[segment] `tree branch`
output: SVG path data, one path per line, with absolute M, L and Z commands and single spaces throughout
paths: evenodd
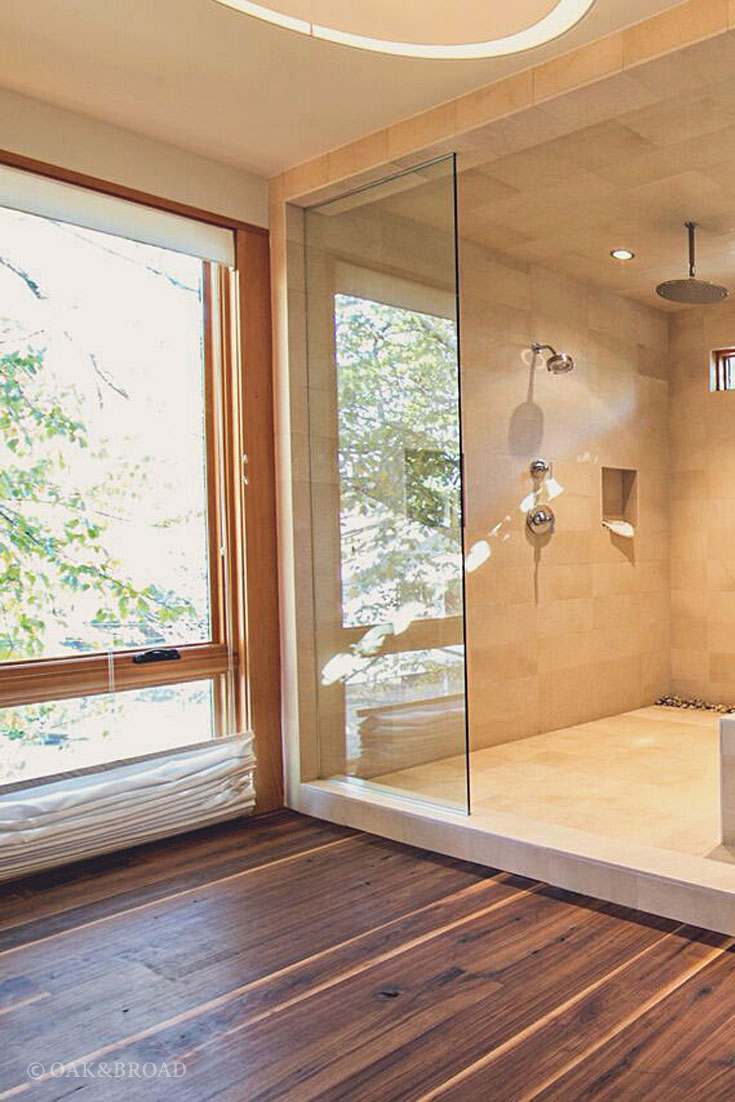
M 0 256 L 0 265 L 6 268 L 21 279 L 34 296 L 36 298 L 40 300 L 46 299 L 47 295 L 41 290 L 39 286 L 25 270 L 16 265 L 7 258 Z

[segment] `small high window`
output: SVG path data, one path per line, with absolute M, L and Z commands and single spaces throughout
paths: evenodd
M 727 347 L 713 350 L 710 355 L 711 371 L 711 391 L 724 391 L 735 390 L 735 347 Z

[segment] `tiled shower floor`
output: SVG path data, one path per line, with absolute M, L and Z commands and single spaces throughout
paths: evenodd
M 718 717 L 715 713 L 653 706 L 474 752 L 471 756 L 472 811 L 505 811 L 533 819 L 699 856 L 713 855 L 719 843 L 718 746 Z M 452 758 L 373 778 L 377 782 L 428 800 L 452 799 L 461 787 L 464 759 Z

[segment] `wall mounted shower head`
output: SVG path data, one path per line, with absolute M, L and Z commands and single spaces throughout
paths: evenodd
M 689 221 L 684 224 L 688 232 L 689 254 L 689 277 L 684 279 L 664 281 L 656 287 L 656 293 L 666 300 L 689 305 L 711 305 L 722 301 L 730 294 L 725 287 L 696 277 L 695 249 L 695 234 L 697 223 Z
M 532 351 L 538 354 L 546 350 L 551 353 L 546 363 L 547 370 L 552 373 L 567 373 L 573 370 L 576 365 L 572 356 L 565 352 L 558 352 L 551 345 L 545 344 L 533 343 L 531 346 Z

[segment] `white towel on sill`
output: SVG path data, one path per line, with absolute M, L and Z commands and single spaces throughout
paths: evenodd
M 6 880 L 250 813 L 254 806 L 254 741 L 251 733 L 180 752 L 0 794 L 0 880 Z

